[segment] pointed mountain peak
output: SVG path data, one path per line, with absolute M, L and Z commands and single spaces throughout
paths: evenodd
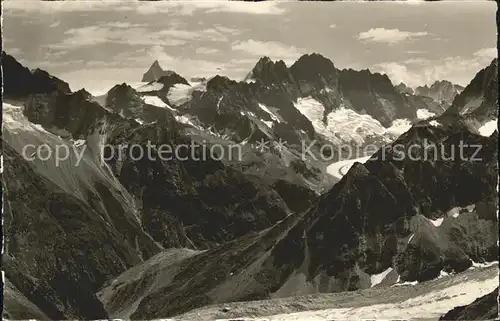
M 93 97 L 92 96 L 85 88 L 82 88 L 74 93 L 75 96 L 81 96 L 84 100 L 88 100 Z
M 159 60 L 155 60 L 146 73 L 143 75 L 142 82 L 149 82 L 158 80 L 161 77 L 172 71 L 164 70 L 163 70 L 158 61 Z

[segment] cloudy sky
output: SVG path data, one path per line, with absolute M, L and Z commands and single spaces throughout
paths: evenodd
M 3 2 L 4 49 L 30 68 L 40 67 L 70 83 L 73 90 L 84 87 L 93 92 L 102 92 L 118 82 L 136 83 L 156 58 L 165 69 L 172 69 L 186 77 L 221 74 L 236 78 L 244 77 L 261 56 L 267 55 L 273 59 L 282 59 L 289 64 L 305 53 L 317 52 L 331 59 L 338 68 L 367 69 L 387 73 L 394 83 L 404 82 L 413 87 L 443 78 L 465 86 L 478 70 L 489 64 L 497 56 L 495 15 L 496 5 L 493 1 L 404 3 L 348 2 L 325 3 L 317 2 L 275 2 L 255 3 L 200 1 L 194 2 L 111 3 L 107 2 L 45 2 L 16 0 Z

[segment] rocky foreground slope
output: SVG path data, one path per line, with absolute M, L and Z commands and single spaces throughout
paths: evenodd
M 284 138 L 302 137 L 327 139 L 296 104 L 307 98 L 308 108 L 321 102 L 327 116 L 341 108 L 366 113 L 386 126 L 397 117 L 416 117 L 419 98 L 399 95 L 386 77 L 365 72 L 338 71 L 331 62 L 318 55 L 306 55 L 290 68 L 264 59 L 248 77 L 248 82 L 236 82 L 217 76 L 206 83 L 207 87 L 180 104 L 173 104 L 172 89 L 182 88 L 177 74 L 164 75 L 138 91 L 125 84 L 118 85 L 104 97 L 93 97 L 84 91 L 70 93 L 62 81 L 44 72 L 30 71 L 5 54 L 2 59 L 6 87 L 4 93 L 4 170 L 2 184 L 4 195 L 5 252 L 2 259 L 10 298 L 5 306 L 8 318 L 99 319 L 114 317 L 138 319 L 167 318 L 210 304 L 362 289 L 377 285 L 431 280 L 442 275 L 463 272 L 478 262 L 498 261 L 497 172 L 498 131 L 484 130 L 485 123 L 495 119 L 497 103 L 490 99 L 496 63 L 480 73 L 463 92 L 470 93 L 485 113 L 451 113 L 419 122 L 397 140 L 375 153 L 365 164 L 356 163 L 332 189 L 317 198 L 306 182 L 316 176 L 310 166 L 278 154 L 278 161 L 265 152 L 251 161 L 271 160 L 286 178 L 240 169 L 226 159 L 190 160 L 165 160 L 112 155 L 123 144 L 179 146 L 193 141 L 197 128 L 200 138 L 219 136 L 219 141 L 232 142 L 253 137 Z M 71 154 L 64 162 L 29 160 L 21 155 L 27 143 L 37 147 L 45 143 L 50 147 L 67 146 Z M 414 145 L 422 146 L 410 155 L 420 159 L 399 158 L 398 145 L 405 150 Z M 461 142 L 470 145 L 462 154 L 469 158 L 452 157 Z M 435 144 L 443 149 L 424 153 L 426 144 Z M 210 122 L 223 126 L 208 133 Z M 461 94 L 454 101 L 471 100 Z M 477 89 L 477 83 L 483 83 L 487 89 Z
M 497 287 L 491 292 L 475 300 L 471 303 L 467 305 L 456 307 L 444 315 L 440 319 L 441 321 L 452 320 L 498 320 L 498 316 L 499 308 L 498 302 L 499 292 Z

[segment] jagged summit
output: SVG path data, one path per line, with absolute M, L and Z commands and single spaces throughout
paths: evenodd
M 259 60 L 252 70 L 247 76 L 244 80 L 256 80 L 266 84 L 273 83 L 289 82 L 289 83 L 293 82 L 292 76 L 286 64 L 283 60 L 279 60 L 274 63 L 269 57 L 265 56 L 259 59 Z
M 216 75 L 207 82 L 207 90 L 213 90 L 217 91 L 221 90 L 226 89 L 231 86 L 236 84 L 237 82 L 225 76 Z
M 439 80 L 428 86 L 429 85 L 420 86 L 415 89 L 415 94 L 417 95 L 426 96 L 431 98 L 438 102 L 442 102 L 443 101 L 449 104 L 451 104 L 456 96 L 463 91 L 464 87 L 460 86 L 461 85 L 454 84 L 447 80 Z
M 404 94 L 408 94 L 412 95 L 414 94 L 414 90 L 410 87 L 405 84 L 406 83 L 401 82 L 399 85 L 395 86 L 398 91 Z
M 37 93 L 47 93 L 55 91 L 61 91 L 69 94 L 71 91 L 69 84 L 56 77 L 51 75 L 47 72 L 39 69 L 32 71 L 22 65 L 12 56 L 2 51 L 2 57 L 1 61 L 3 73 L 3 91 L 5 98 L 12 99 L 20 99 L 25 98 L 28 94 Z
M 146 73 L 143 75 L 142 82 L 148 82 L 155 81 L 162 77 L 163 76 L 167 76 L 173 73 L 173 71 L 169 70 L 163 70 L 158 61 L 159 60 L 155 60 Z

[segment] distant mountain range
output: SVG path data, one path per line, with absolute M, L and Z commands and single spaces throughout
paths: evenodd
M 220 76 L 189 81 L 174 71 L 165 71 L 155 62 L 143 77 L 144 84 L 135 88 L 125 83 L 116 85 L 105 95 L 96 98 L 84 90 L 71 92 L 68 84 L 44 71 L 27 69 L 6 53 L 2 55 L 4 97 L 3 170 L 5 252 L 2 259 L 5 272 L 5 316 L 10 319 L 147 319 L 171 317 L 209 304 L 320 293 L 349 291 L 406 282 L 424 282 L 438 278 L 442 273 L 455 274 L 467 270 L 475 263 L 498 261 L 498 200 L 497 59 L 479 73 L 453 100 L 446 112 L 443 96 L 455 93 L 447 83 L 430 87 L 436 96 L 424 96 L 403 91 L 401 86 L 395 87 L 387 76 L 364 70 L 341 70 L 320 54 L 304 55 L 291 66 L 262 57 L 242 82 Z M 194 141 L 228 148 L 235 143 L 243 148 L 242 160 L 228 158 L 197 160 L 185 151 L 185 161 L 112 156 L 111 152 L 126 144 L 182 146 Z M 463 158 L 431 159 L 398 159 L 397 146 L 433 144 L 441 146 L 447 156 L 461 143 L 482 146 L 476 163 Z M 332 163 L 345 157 L 345 150 L 327 156 L 321 145 L 363 147 L 373 143 L 378 149 L 364 164 L 356 162 L 338 182 L 326 169 Z M 67 147 L 76 152 L 60 163 L 54 159 L 29 161 L 21 155 L 26 144 Z M 315 143 L 308 157 L 302 156 L 302 145 Z M 424 156 L 421 148 L 413 157 Z M 265 149 L 260 148 L 263 141 L 270 143 Z

